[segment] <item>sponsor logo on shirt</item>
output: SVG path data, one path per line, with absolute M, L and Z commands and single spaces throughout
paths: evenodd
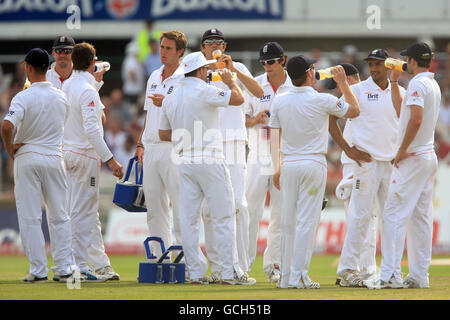
M 367 97 L 368 101 L 378 101 L 379 97 L 379 94 L 374 94 L 369 92 L 368 94 L 367 92 Z
M 155 90 L 157 88 L 157 84 L 156 83 L 152 83 L 150 89 L 151 90 Z
M 218 93 L 219 98 L 220 97 L 224 97 L 225 96 L 225 92 L 223 91 L 222 91 Z
M 94 101 L 91 101 L 88 106 L 89 107 L 95 107 L 95 105 Z
M 171 94 L 173 92 L 174 88 L 172 85 L 167 92 L 167 94 Z
M 414 93 L 413 92 L 411 96 L 413 97 L 417 97 L 418 99 L 419 95 L 417 89 Z
M 336 105 L 337 109 L 338 109 L 342 110 L 344 107 L 344 105 L 342 101 L 338 101 Z
M 16 112 L 14 111 L 9 111 L 8 114 L 10 116 L 11 116 Z
M 271 94 L 267 94 L 269 95 L 264 95 L 260 98 L 260 102 L 269 102 L 271 99 Z
M 95 177 L 91 177 L 90 180 L 90 185 L 91 187 L 95 187 L 95 179 L 96 181 Z

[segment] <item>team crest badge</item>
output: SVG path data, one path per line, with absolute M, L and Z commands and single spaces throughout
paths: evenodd
M 139 7 L 139 0 L 107 0 L 106 3 L 106 7 L 108 12 L 111 16 L 115 18 L 122 19 L 130 17 L 134 15 L 137 11 Z

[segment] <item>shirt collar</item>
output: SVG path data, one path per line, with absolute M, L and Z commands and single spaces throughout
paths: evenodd
M 38 86 L 41 87 L 52 86 L 52 83 L 48 81 L 38 81 L 40 82 L 35 82 L 30 85 L 30 87 L 34 87 Z
M 284 83 L 282 84 L 281 84 L 279 88 L 287 86 L 289 87 L 293 87 L 292 81 L 291 80 L 288 74 L 286 72 L 286 79 Z M 267 73 L 266 72 L 262 78 L 262 83 L 260 84 L 264 87 L 265 86 L 271 86 L 270 82 L 269 82 Z
M 85 71 L 73 70 L 73 75 L 78 76 L 85 78 L 88 82 L 92 84 L 93 83 L 96 81 L 94 76 L 90 73 L 87 71 Z
M 182 63 L 180 63 L 180 64 L 173 74 L 164 80 L 163 82 L 167 80 L 172 79 L 177 77 L 185 75 L 184 74 L 184 68 Z M 161 78 L 162 78 L 162 74 L 164 67 L 164 65 L 162 65 L 159 73 Z
M 430 72 L 423 72 L 419 73 L 412 78 L 414 79 L 423 77 L 427 77 L 433 79 L 434 79 L 434 73 Z
M 369 89 L 374 90 L 378 90 L 383 92 L 387 90 L 387 91 L 391 91 L 391 84 L 389 78 L 388 81 L 388 85 L 386 89 L 384 90 L 379 87 L 374 81 L 371 76 L 366 80 L 369 87 Z

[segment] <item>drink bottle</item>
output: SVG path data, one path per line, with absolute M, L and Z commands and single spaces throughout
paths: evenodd
M 215 49 L 212 53 L 213 58 L 217 60 L 218 59 L 222 56 L 222 51 L 218 49 L 216 51 Z M 226 68 L 226 63 L 222 61 L 215 63 L 217 69 L 222 69 Z
M 22 90 L 26 90 L 29 86 L 30 87 L 31 84 L 29 80 L 28 79 L 27 77 L 26 80 L 26 81 Z
M 102 72 L 104 70 L 108 71 L 110 68 L 110 63 L 105 61 L 101 62 L 96 62 L 95 64 L 95 68 L 94 73 L 98 72 Z
M 222 81 L 222 79 L 218 72 L 211 72 L 209 75 L 208 73 L 207 82 L 213 82 Z M 232 77 L 236 79 L 236 73 L 234 72 L 232 72 Z
M 316 71 L 316 79 L 319 80 L 323 80 L 329 78 L 333 78 L 334 76 L 331 71 L 331 67 L 329 68 L 323 69 Z
M 401 60 L 392 58 L 387 58 L 385 61 L 385 66 L 390 69 L 393 69 L 404 72 L 407 70 L 407 63 Z

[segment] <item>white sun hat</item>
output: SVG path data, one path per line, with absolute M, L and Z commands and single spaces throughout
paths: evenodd
M 199 52 L 194 52 L 186 56 L 182 61 L 184 68 L 184 74 L 186 74 L 198 69 L 201 67 L 217 62 L 218 61 L 214 59 L 212 60 L 206 60 L 206 59 L 202 52 L 198 51 Z

